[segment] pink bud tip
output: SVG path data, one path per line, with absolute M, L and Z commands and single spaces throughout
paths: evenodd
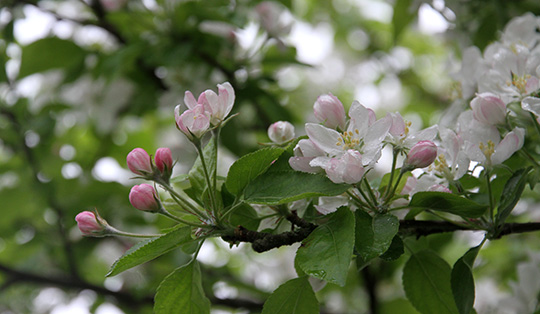
M 163 173 L 167 171 L 169 172 L 172 170 L 173 162 L 171 151 L 169 148 L 158 148 L 156 151 L 155 156 L 155 160 L 156 166 L 161 173 Z
M 99 222 L 97 217 L 96 217 L 95 213 L 88 211 L 83 211 L 76 216 L 75 219 L 82 234 L 86 236 L 93 236 L 101 234 L 105 230 L 105 226 Z
M 406 161 L 405 159 L 404 167 L 413 168 L 423 168 L 429 166 L 436 159 L 437 155 L 437 146 L 433 142 L 425 140 L 426 141 L 421 141 L 414 145 L 409 152 Z
M 142 185 L 137 185 L 132 188 L 129 194 L 129 199 L 132 206 L 140 210 L 153 212 L 157 211 L 160 207 L 158 203 L 158 198 L 157 194 L 155 190 L 151 185 L 147 184 L 140 184 Z
M 132 172 L 139 175 L 143 175 L 147 173 L 153 173 L 151 161 L 149 154 L 142 148 L 135 148 L 128 154 L 126 159 L 128 167 Z

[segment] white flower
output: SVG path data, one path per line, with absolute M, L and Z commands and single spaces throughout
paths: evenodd
M 386 142 L 392 144 L 395 148 L 408 150 L 416 144 L 421 141 L 433 141 L 437 134 L 437 125 L 432 126 L 423 130 L 416 132 L 410 132 L 409 127 L 411 126 L 410 122 L 405 122 L 400 113 L 396 112 L 397 113 L 388 113 L 387 116 L 392 121 L 392 125 L 390 129 L 386 138 Z
M 362 157 L 360 153 L 352 149 L 347 151 L 339 158 L 333 158 L 328 162 L 326 164 L 324 168 L 327 175 L 330 180 L 335 183 L 342 183 L 353 184 L 358 183 L 362 179 L 365 172 L 362 162 Z
M 185 91 L 184 102 L 189 109 L 194 109 L 198 104 L 203 106 L 207 116 L 209 116 L 211 125 L 217 125 L 223 121 L 230 112 L 234 104 L 235 96 L 234 90 L 232 86 L 229 82 L 225 82 L 225 83 L 217 85 L 219 95 L 211 90 L 207 90 L 200 94 L 197 100 L 190 91 Z

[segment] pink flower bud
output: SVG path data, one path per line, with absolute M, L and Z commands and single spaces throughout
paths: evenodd
M 198 104 L 192 109 L 187 110 L 180 114 L 179 111 L 179 106 L 176 107 L 175 112 L 175 117 L 176 123 L 180 131 L 184 133 L 191 141 L 195 138 L 198 139 L 209 129 L 210 123 L 208 116 L 206 116 L 203 104 Z
M 140 148 L 135 148 L 128 154 L 126 159 L 128 167 L 133 173 L 140 175 L 144 175 L 148 173 L 152 173 L 153 172 L 151 160 L 149 155 L 144 149 Z
M 97 236 L 104 235 L 104 231 L 106 230 L 106 225 L 104 221 L 100 222 L 99 218 L 93 212 L 87 211 L 83 211 L 76 216 L 75 219 L 78 225 L 78 227 L 84 236 Z
M 365 172 L 362 161 L 362 155 L 358 151 L 352 150 L 347 150 L 339 159 L 335 158 L 331 159 L 325 168 L 326 173 L 330 180 L 335 183 L 341 183 L 354 184 L 359 182 L 362 178 Z
M 472 100 L 470 104 L 473 111 L 473 115 L 476 120 L 486 124 L 493 125 L 500 124 L 505 122 L 506 114 L 506 107 L 504 102 L 500 98 L 495 95 L 491 93 L 485 93 L 479 94 Z
M 158 148 L 156 151 L 154 159 L 155 159 L 156 166 L 161 173 L 167 172 L 171 172 L 173 164 L 173 161 L 171 151 L 169 148 Z
M 314 113 L 316 118 L 322 123 L 326 126 L 330 128 L 335 128 L 339 127 L 341 130 L 345 130 L 346 122 L 346 118 L 345 111 L 343 105 L 339 100 L 339 99 L 330 93 L 329 94 L 325 94 L 318 97 L 314 105 Z
M 155 212 L 159 210 L 160 206 L 158 202 L 158 198 L 157 194 L 155 190 L 151 185 L 147 184 L 140 184 L 142 185 L 137 185 L 132 188 L 129 194 L 129 199 L 131 204 L 136 208 L 144 211 Z
M 290 123 L 286 121 L 279 121 L 272 124 L 268 129 L 268 136 L 272 142 L 278 144 L 282 144 L 287 142 L 293 139 L 295 135 L 294 126 Z
M 433 142 L 425 140 L 419 142 L 412 147 L 404 163 L 404 168 L 409 168 L 413 169 L 418 168 L 423 168 L 429 166 L 436 159 L 437 155 L 437 146 Z

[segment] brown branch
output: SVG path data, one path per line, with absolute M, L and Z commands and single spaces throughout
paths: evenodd
M 287 217 L 288 221 L 299 219 L 300 224 L 292 223 L 301 227 L 295 230 L 278 234 L 273 234 L 249 230 L 239 225 L 235 230 L 233 234 L 221 237 L 226 241 L 232 243 L 245 242 L 252 243 L 253 250 L 260 253 L 286 245 L 291 245 L 295 243 L 303 241 L 317 226 L 298 217 L 294 218 L 294 212 L 291 217 Z M 444 221 L 432 221 L 400 220 L 399 233 L 404 236 L 415 236 L 419 237 L 434 234 L 459 231 L 487 231 L 484 229 L 457 225 Z M 540 231 L 540 223 L 532 222 L 534 223 L 507 223 L 501 226 L 498 233 L 491 239 L 497 239 L 507 235 L 538 231 Z

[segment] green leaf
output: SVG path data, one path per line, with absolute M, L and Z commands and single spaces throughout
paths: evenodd
M 230 215 L 229 222 L 234 226 L 238 226 L 240 225 L 250 230 L 257 230 L 259 226 L 260 220 L 257 213 L 249 204 L 244 203 L 235 209 L 234 209 Z
M 317 227 L 303 242 L 297 252 L 297 257 L 298 263 L 304 272 L 314 277 L 343 286 L 345 285 L 346 278 L 352 256 L 354 245 L 354 216 L 348 207 L 342 207 L 332 214 L 327 222 Z
M 442 192 L 419 192 L 414 194 L 409 204 L 410 207 L 415 208 L 427 209 L 445 212 L 469 218 L 477 218 L 483 215 L 489 206 L 479 204 L 473 201 L 454 194 Z
M 307 276 L 292 279 L 278 287 L 266 301 L 263 307 L 262 314 L 272 314 L 276 313 L 285 314 L 315 314 L 319 313 L 319 308 L 318 301 L 308 280 Z
M 475 297 L 475 288 L 474 279 L 472 273 L 472 268 L 475 260 L 484 242 L 479 245 L 470 249 L 459 259 L 455 263 L 451 273 L 451 286 L 455 302 L 460 314 L 469 314 L 473 308 Z
M 341 194 L 348 190 L 351 186 L 344 184 L 336 184 L 329 180 L 326 176 L 322 175 L 306 173 L 294 171 L 278 171 L 267 173 L 258 177 L 248 184 L 244 192 L 245 201 L 252 203 L 274 205 L 287 203 L 309 197 L 328 196 L 333 196 Z
M 393 38 L 395 43 L 400 35 L 412 21 L 416 15 L 416 11 L 412 10 L 411 6 L 413 2 L 412 0 L 397 0 L 394 5 L 393 15 L 392 19 L 393 33 Z
M 372 217 L 367 213 L 361 210 L 357 210 L 355 213 L 356 218 L 355 237 L 355 246 L 358 253 L 365 263 L 374 258 L 378 257 L 389 249 L 393 239 L 397 233 L 399 228 L 399 222 L 398 218 L 390 214 L 378 215 Z
M 32 74 L 49 70 L 54 69 L 74 67 L 83 62 L 85 57 L 85 51 L 70 40 L 65 40 L 54 37 L 50 37 L 48 38 L 40 39 L 22 48 L 22 52 L 20 69 L 18 77 L 19 79 Z
M 404 246 L 403 241 L 397 233 L 392 240 L 392 241 L 388 250 L 381 255 L 380 258 L 385 261 L 392 261 L 397 260 L 400 256 L 404 254 Z
M 205 295 L 202 287 L 200 266 L 195 259 L 188 264 L 178 268 L 170 274 L 162 281 L 157 290 L 155 297 L 154 313 L 157 314 L 187 314 L 210 313 L 211 304 L 209 300 Z
M 162 236 L 153 238 L 140 242 L 131 248 L 114 263 L 106 276 L 110 277 L 118 274 L 126 270 L 151 260 L 168 252 L 192 240 L 191 235 L 191 227 L 181 227 L 173 230 Z
M 515 172 L 512 176 L 506 183 L 503 190 L 500 200 L 496 219 L 499 225 L 504 223 L 507 218 L 510 214 L 521 197 L 522 194 L 528 179 L 528 173 L 531 168 L 527 168 L 525 169 L 521 169 Z
M 234 195 L 241 193 L 248 183 L 266 171 L 279 156 L 283 153 L 284 149 L 276 147 L 271 148 L 265 148 L 246 155 L 239 159 L 231 166 L 227 176 L 226 185 L 228 190 Z
M 450 284 L 451 272 L 450 266 L 445 261 L 432 251 L 425 250 L 412 254 L 405 266 L 403 272 L 403 285 L 406 295 L 409 300 L 418 311 L 425 314 L 430 314 L 434 313 L 441 314 L 454 314 L 458 313 L 453 297 Z

